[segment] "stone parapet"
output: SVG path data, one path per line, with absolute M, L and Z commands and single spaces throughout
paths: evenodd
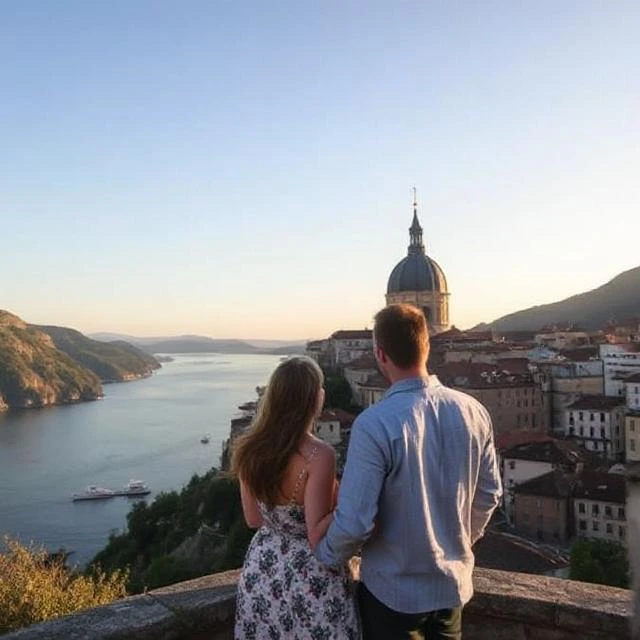
M 632 591 L 572 581 L 524 574 L 479 569 L 474 574 L 475 596 L 465 609 L 463 619 L 465 640 L 608 640 L 629 640 L 631 636 Z M 3 636 L 3 640 L 226 640 L 233 638 L 233 620 L 235 608 L 235 592 L 239 571 L 235 570 L 192 580 L 37 625 Z

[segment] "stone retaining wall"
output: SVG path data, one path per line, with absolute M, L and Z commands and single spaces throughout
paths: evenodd
M 478 569 L 474 575 L 476 594 L 464 611 L 464 640 L 627 640 L 631 639 L 632 591 L 572 581 L 515 573 Z M 235 593 L 238 571 L 229 571 L 174 585 L 28 628 L 3 636 L 3 640 L 228 640 L 233 639 L 233 619 L 235 607 Z

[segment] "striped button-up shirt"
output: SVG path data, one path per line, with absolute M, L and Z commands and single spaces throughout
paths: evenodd
M 444 386 L 435 377 L 403 379 L 394 384 L 379 403 L 368 408 L 354 422 L 334 519 L 326 535 L 315 549 L 316 557 L 328 565 L 339 565 L 361 549 L 361 579 L 372 594 L 388 607 L 398 612 L 417 613 L 455 607 L 466 603 L 473 595 L 472 574 L 474 560 L 472 545 L 481 536 L 502 493 L 490 418 L 486 409 L 472 397 Z

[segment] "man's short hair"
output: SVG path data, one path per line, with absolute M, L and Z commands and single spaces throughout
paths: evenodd
M 382 309 L 375 316 L 375 321 L 373 333 L 376 344 L 382 349 L 396 366 L 402 369 L 406 369 L 426 363 L 429 351 L 429 335 L 425 317 L 421 310 L 410 304 L 393 304 Z

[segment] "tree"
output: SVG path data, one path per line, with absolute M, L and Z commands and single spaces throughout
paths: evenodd
M 342 376 L 327 376 L 325 379 L 325 408 L 339 408 L 348 411 L 354 411 L 351 387 L 346 379 Z
M 578 539 L 574 544 L 571 551 L 570 578 L 575 580 L 624 588 L 628 588 L 629 582 L 629 565 L 625 548 L 621 545 L 610 541 L 594 539 Z

